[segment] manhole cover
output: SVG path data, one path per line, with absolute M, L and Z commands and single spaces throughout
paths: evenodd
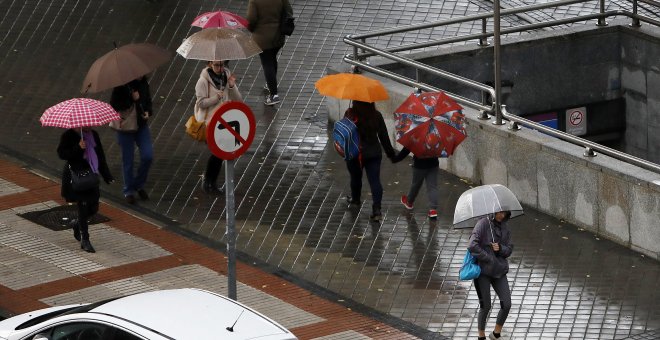
M 69 229 L 68 223 L 73 219 L 77 219 L 78 211 L 77 205 L 64 205 L 45 210 L 28 212 L 18 215 L 30 221 L 45 227 L 54 231 L 59 231 Z M 97 213 L 88 222 L 90 225 L 110 221 L 110 219 L 102 215 Z

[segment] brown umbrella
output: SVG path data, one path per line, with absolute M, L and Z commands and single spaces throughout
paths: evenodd
M 96 60 L 90 68 L 83 82 L 81 92 L 98 92 L 128 83 L 133 80 L 149 73 L 159 66 L 169 61 L 172 54 L 168 51 L 155 45 L 146 43 L 136 43 L 134 44 L 128 44 L 114 49 Z
M 184 41 L 176 51 L 186 59 L 204 60 L 208 61 L 219 60 L 230 60 L 245 59 L 253 56 L 261 52 L 261 50 L 248 33 L 238 30 L 226 28 L 206 28 L 192 35 L 186 39 Z

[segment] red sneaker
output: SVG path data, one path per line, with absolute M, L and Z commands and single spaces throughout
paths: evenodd
M 407 195 L 402 195 L 401 198 L 401 202 L 404 206 L 406 209 L 411 210 L 413 209 L 413 204 L 409 203 L 408 200 Z
M 437 214 L 438 215 L 436 210 L 435 209 L 431 209 L 430 211 L 429 209 L 428 216 L 430 218 L 437 218 Z

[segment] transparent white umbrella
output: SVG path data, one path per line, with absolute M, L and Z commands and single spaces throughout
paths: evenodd
M 207 61 L 222 60 L 231 60 L 246 59 L 263 52 L 252 38 L 251 34 L 238 30 L 226 28 L 206 28 L 192 35 L 184 40 L 177 50 L 177 53 L 187 59 L 203 60 Z
M 479 186 L 465 191 L 459 198 L 455 208 L 453 223 L 455 228 L 470 228 L 474 227 L 476 220 L 487 215 L 502 211 L 511 211 L 511 218 L 519 216 L 523 214 L 523 210 L 518 200 L 512 192 L 505 186 L 497 184 Z

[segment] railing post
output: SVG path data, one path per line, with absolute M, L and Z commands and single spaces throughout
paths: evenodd
M 479 38 L 479 45 L 482 46 L 487 46 L 489 45 L 488 40 L 486 36 Z M 487 32 L 487 18 L 483 18 L 482 21 L 482 29 L 481 33 L 484 34 L 488 33 Z
M 606 26 L 608 25 L 605 19 L 605 17 L 599 17 L 598 20 L 597 26 Z M 600 7 L 599 5 L 601 15 L 605 13 L 605 0 L 601 0 L 599 1 Z
M 353 60 L 358 61 L 359 61 L 358 56 L 358 48 L 357 46 L 353 46 Z M 361 73 L 361 72 L 358 67 L 359 66 L 354 65 L 350 68 L 352 69 L 352 73 L 358 74 Z
M 641 25 L 640 20 L 636 17 L 633 17 L 632 19 L 632 23 L 629 25 L 632 27 L 640 27 Z M 638 13 L 638 2 L 637 0 L 633 0 L 633 15 L 636 16 Z
M 501 45 L 500 36 L 500 0 L 494 0 L 494 71 L 494 80 L 495 96 L 494 100 L 495 104 L 495 110 L 496 120 L 492 123 L 495 125 L 503 125 L 501 105 L 501 68 L 500 49 Z

